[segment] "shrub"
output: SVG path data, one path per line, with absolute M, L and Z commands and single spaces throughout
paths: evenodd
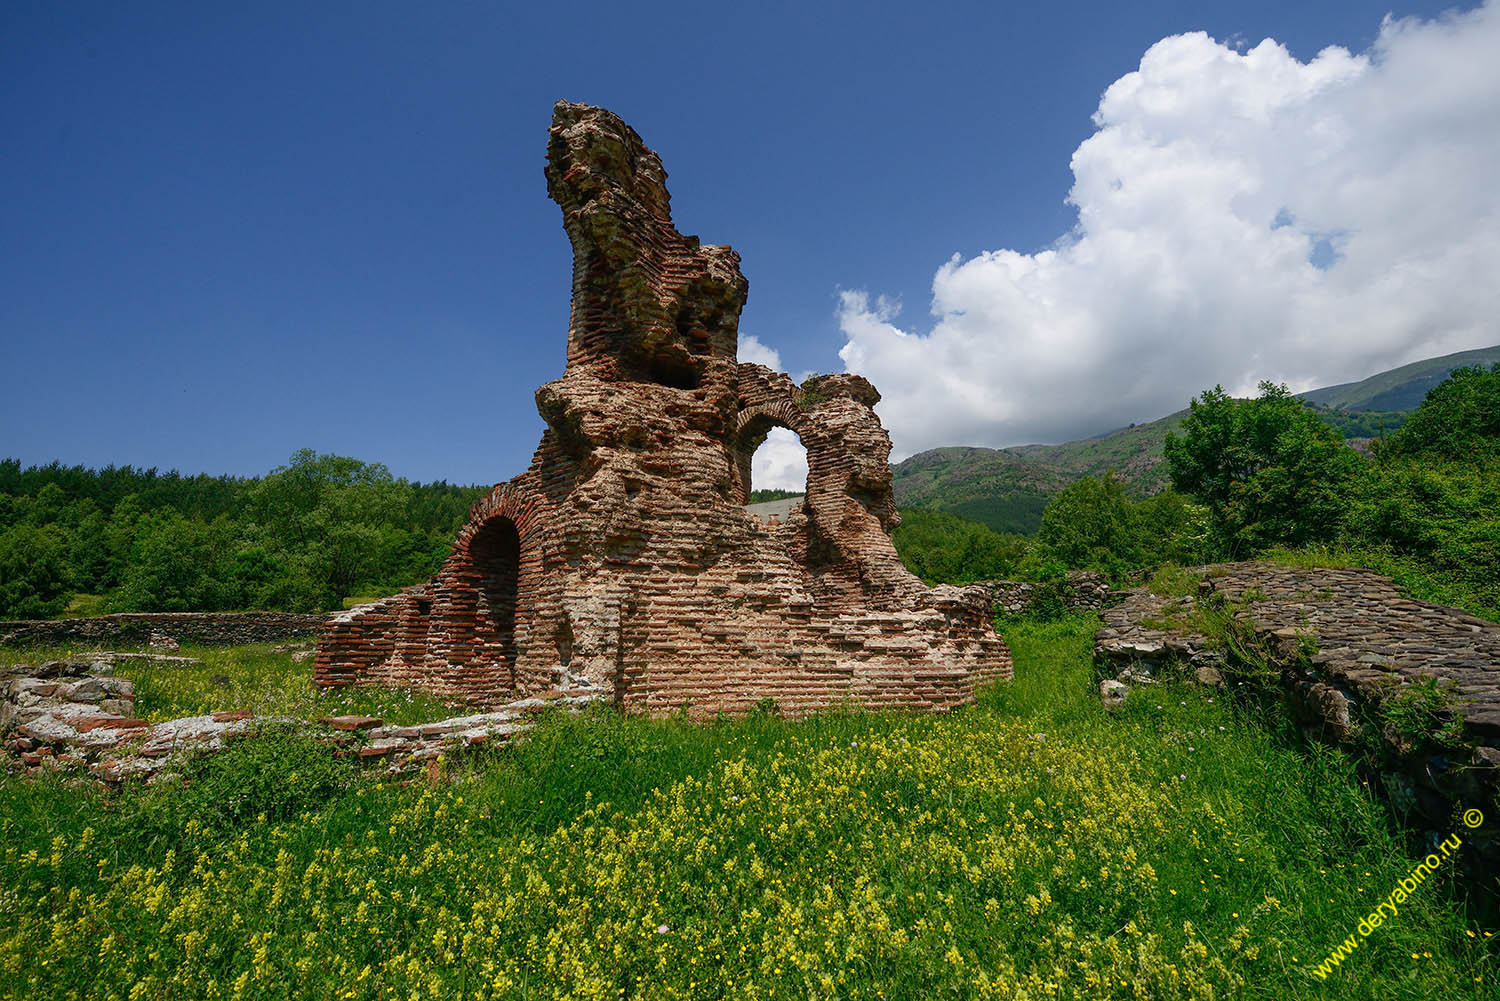
M 1478 367 L 1457 368 L 1441 383 L 1433 388 L 1402 428 L 1382 443 L 1378 453 L 1383 457 L 1403 457 L 1420 456 L 1450 460 L 1467 461 L 1477 456 L 1500 457 L 1500 362 L 1488 370 Z
M 1182 436 L 1168 433 L 1164 448 L 1174 486 L 1209 505 L 1223 549 L 1235 557 L 1278 542 L 1295 545 L 1334 538 L 1343 525 L 1344 513 L 1365 460 L 1345 445 L 1341 437 L 1293 397 L 1286 387 L 1262 381 L 1258 399 L 1234 400 L 1218 386 L 1191 401 Z
M 250 823 L 275 823 L 291 819 L 306 810 L 315 809 L 350 787 L 358 775 L 354 759 L 336 758 L 329 748 L 318 743 L 316 738 L 290 724 L 269 724 L 259 734 L 236 741 L 222 751 L 189 760 L 182 766 L 183 789 L 162 788 L 161 793 L 144 796 L 137 804 L 144 824 L 165 820 L 175 824 L 183 817 L 193 817 L 207 829 L 227 832 Z
M 21 522 L 0 533 L 0 618 L 47 618 L 59 612 L 67 603 L 67 572 L 64 560 L 64 545 L 59 533 L 46 527 Z
M 1029 548 L 1029 541 L 1019 536 L 997 533 L 985 526 L 947 513 L 918 509 L 905 509 L 900 512 L 902 521 L 893 534 L 893 542 L 906 567 L 929 584 L 945 583 L 962 584 L 976 581 L 1008 578 L 1016 573 Z

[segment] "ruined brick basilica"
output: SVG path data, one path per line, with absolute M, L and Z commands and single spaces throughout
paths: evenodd
M 545 693 L 598 696 L 633 711 L 741 712 L 769 698 L 794 715 L 835 704 L 946 709 L 968 702 L 979 685 L 1011 676 L 1009 652 L 993 630 L 989 594 L 983 587 L 926 587 L 902 566 L 890 538 L 898 517 L 892 495 L 888 437 L 873 410 L 880 394 L 856 374 L 817 376 L 797 386 L 784 374 L 737 361 L 737 323 L 748 292 L 736 252 L 680 234 L 672 223 L 662 161 L 622 119 L 602 109 L 560 101 L 550 129 L 546 178 L 574 250 L 573 295 L 564 374 L 535 393 L 546 428 L 530 467 L 476 504 L 440 572 L 424 584 L 332 618 L 318 647 L 314 681 L 320 685 L 401 685 L 485 704 Z M 795 431 L 806 449 L 809 471 L 805 500 L 782 520 L 747 513 L 751 457 L 773 426 Z

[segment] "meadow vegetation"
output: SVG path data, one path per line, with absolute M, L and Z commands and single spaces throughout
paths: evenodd
M 1495 997 L 1500 957 L 1468 889 L 1443 868 L 1332 973 L 1317 966 L 1415 866 L 1418 855 L 1343 752 L 1305 744 L 1285 715 L 1205 690 L 1164 683 L 1139 690 L 1113 715 L 1099 707 L 1090 656 L 1097 618 L 1052 612 L 1052 620 L 1004 620 L 1017 677 L 951 715 L 839 711 L 790 722 L 774 710 L 705 724 L 621 716 L 607 709 L 544 718 L 528 740 L 503 752 L 446 761 L 412 781 L 394 782 L 286 727 L 178 767 L 179 782 L 108 789 L 65 776 L 0 778 L 0 998 L 753 998 L 1402 999 Z M 1500 611 L 1500 368 L 1457 372 L 1366 460 L 1274 385 L 1249 401 L 1210 391 L 1194 402 L 1167 452 L 1177 492 L 1134 501 L 1111 475 L 1083 479 L 1050 502 L 1035 538 L 999 534 L 948 515 L 908 511 L 895 539 L 905 562 L 930 582 L 1016 576 L 1046 581 L 1079 567 L 1188 599 L 1197 582 L 1178 565 L 1257 555 L 1309 565 L 1371 564 L 1419 595 L 1494 616 Z M 435 566 L 474 495 L 469 488 L 409 485 L 359 461 L 300 452 L 289 466 L 254 482 L 0 464 L 0 614 L 52 614 L 64 608 L 325 608 L 417 580 Z M 455 707 L 407 692 L 316 693 L 288 650 L 186 649 L 202 666 L 120 665 L 152 720 L 229 708 L 308 719 L 351 711 L 405 724 L 450 715 Z M 1434 714 L 1418 689 L 1393 722 L 1419 730 Z M 78 651 L 0 651 L 10 661 Z
M 348 688 L 320 690 L 310 684 L 310 662 L 294 662 L 284 645 L 261 644 L 237 647 L 184 646 L 179 654 L 197 663 L 154 663 L 148 660 L 121 659 L 114 667 L 114 676 L 132 681 L 136 689 L 135 715 L 154 723 L 193 715 L 242 710 L 261 716 L 285 716 L 300 720 L 317 720 L 340 715 L 376 716 L 395 726 L 434 721 L 462 713 L 466 707 L 406 688 Z M 41 663 L 55 659 L 89 659 L 91 649 L 72 646 L 0 647 L 0 666 Z
M 53 779 L 0 781 L 0 996 L 23 998 L 988 998 L 1491 998 L 1498 965 L 1494 940 L 1464 914 L 1463 892 L 1442 872 L 1327 980 L 1314 967 L 1416 863 L 1346 758 L 1302 743 L 1201 690 L 1164 686 L 1109 716 L 1092 696 L 1091 617 L 1005 623 L 1017 675 L 966 710 L 943 716 L 838 711 L 790 722 L 769 711 L 707 725 L 619 716 L 608 710 L 548 718 L 527 742 L 494 756 L 457 761 L 413 784 L 390 783 L 292 733 L 277 734 L 187 766 L 184 783 L 109 791 Z

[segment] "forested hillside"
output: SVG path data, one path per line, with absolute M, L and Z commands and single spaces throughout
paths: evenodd
M 1179 430 L 1188 411 L 1184 409 L 1157 420 L 1133 425 L 1085 439 L 1053 445 L 1026 445 L 1003 449 L 949 446 L 920 453 L 892 467 L 897 504 L 945 512 L 982 523 L 999 532 L 1033 533 L 1040 527 L 1042 509 L 1064 488 L 1080 479 L 1113 473 L 1129 498 L 1140 499 L 1160 493 L 1170 482 L 1163 447 L 1168 434 Z M 1368 451 L 1370 440 L 1388 437 L 1400 429 L 1428 392 L 1460 367 L 1500 362 L 1500 346 L 1429 359 L 1372 376 L 1360 382 L 1310 391 L 1295 397 L 1354 447 Z
M 79 612 L 267 609 L 316 612 L 336 608 L 350 595 L 388 593 L 423 579 L 442 561 L 469 508 L 488 488 L 410 482 L 394 478 L 384 465 L 302 450 L 287 465 L 258 478 L 217 477 L 115 467 L 98 470 L 54 464 L 23 469 L 17 460 L 0 461 L 0 618 L 50 617 L 70 607 Z
M 1074 568 L 1099 571 L 1118 582 L 1140 573 L 1173 573 L 1170 567 L 1266 556 L 1299 565 L 1364 565 L 1388 574 L 1413 595 L 1500 620 L 1500 369 L 1461 368 L 1432 390 L 1402 428 L 1377 444 L 1369 456 L 1348 448 L 1343 438 L 1283 387 L 1265 383 L 1256 399 L 1236 400 L 1217 388 L 1200 394 L 1164 447 L 1172 487 L 1148 499 L 1133 499 L 1118 478 L 1086 476 L 1062 490 L 1046 505 L 1034 537 L 998 533 L 943 512 L 905 509 L 894 540 L 907 566 L 930 583 L 962 583 L 1001 576 L 1047 582 Z

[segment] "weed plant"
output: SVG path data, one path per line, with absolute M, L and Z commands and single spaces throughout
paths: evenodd
M 1018 998 L 1117 999 L 1494 998 L 1496 941 L 1466 914 L 1452 871 L 1440 871 L 1325 981 L 1311 971 L 1416 864 L 1344 756 L 1302 746 L 1292 734 L 1197 688 L 1139 688 L 1114 716 L 1099 708 L 1089 657 L 1095 617 L 1048 622 L 1008 621 L 1017 677 L 951 715 L 835 711 L 792 722 L 766 711 L 707 724 L 619 716 L 608 710 L 545 719 L 529 741 L 489 757 L 452 761 L 413 784 L 386 783 L 291 737 L 238 747 L 189 771 L 181 785 L 104 791 L 44 779 L 0 781 L 0 997 L 29 998 Z

